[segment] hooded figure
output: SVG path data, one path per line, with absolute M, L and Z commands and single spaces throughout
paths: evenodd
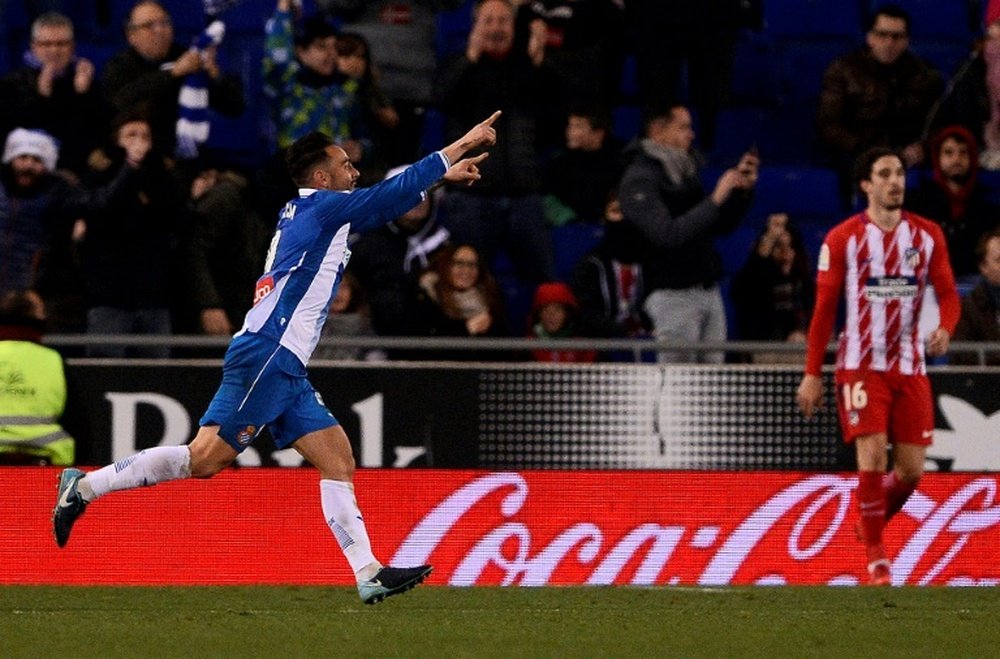
M 569 286 L 561 282 L 547 282 L 539 285 L 534 296 L 529 319 L 530 324 L 528 336 L 532 338 L 548 339 L 561 338 L 572 338 L 577 336 L 577 318 L 579 311 L 578 301 Z M 570 351 L 541 349 L 532 351 L 533 359 L 540 362 L 582 362 L 589 363 L 596 361 L 596 352 L 587 350 L 574 350 Z
M 980 236 L 994 228 L 1000 218 L 999 209 L 988 201 L 983 188 L 977 178 L 979 167 L 977 142 L 972 133 L 962 126 L 954 125 L 941 129 L 931 140 L 929 155 L 931 171 L 912 192 L 907 195 L 904 204 L 906 209 L 933 220 L 942 226 L 946 238 L 953 271 L 958 279 L 973 279 L 978 273 L 975 249 Z

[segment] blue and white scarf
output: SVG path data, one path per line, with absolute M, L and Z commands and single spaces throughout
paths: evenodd
M 180 89 L 178 101 L 179 111 L 176 127 L 176 135 L 177 143 L 176 154 L 179 158 L 188 159 L 197 157 L 199 145 L 203 144 L 208 138 L 210 127 L 208 110 L 209 98 L 208 86 L 209 76 L 203 69 L 186 75 Z M 221 20 L 215 20 L 194 40 L 192 47 L 202 53 L 205 49 L 220 44 L 225 34 L 225 25 Z

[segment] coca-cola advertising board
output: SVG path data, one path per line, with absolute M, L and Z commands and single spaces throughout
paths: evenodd
M 435 567 L 430 584 L 462 586 L 608 585 L 613 584 L 709 586 L 764 584 L 854 585 L 864 579 L 864 553 L 854 537 L 856 477 L 851 473 L 650 471 L 527 471 L 359 470 L 356 480 L 358 498 L 377 556 L 395 566 L 431 562 Z M 4 467 L 0 472 L 0 492 L 17 493 L 16 505 L 0 506 L 0 584 L 353 584 L 353 577 L 321 514 L 317 476 L 313 470 L 231 469 L 208 481 L 180 481 L 107 496 L 91 506 L 77 523 L 67 548 L 56 549 L 49 522 L 58 470 Z M 891 522 L 885 536 L 896 585 L 996 586 L 1000 581 L 1000 476 L 981 474 L 928 474 L 903 510 Z

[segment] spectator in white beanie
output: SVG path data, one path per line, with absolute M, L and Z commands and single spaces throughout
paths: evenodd
M 5 166 L 20 157 L 34 157 L 43 165 L 45 172 L 51 172 L 55 170 L 59 154 L 59 146 L 55 139 L 47 133 L 41 130 L 31 130 L 23 128 L 16 128 L 9 133 L 6 139 L 2 162 Z

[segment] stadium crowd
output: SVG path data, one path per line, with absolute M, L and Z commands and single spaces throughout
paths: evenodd
M 665 3 L 618 0 L 315 0 L 5 3 L 0 89 L 0 292 L 35 290 L 45 302 L 49 333 L 231 335 L 243 324 L 280 207 L 296 190 L 284 170 L 283 151 L 314 129 L 329 134 L 355 161 L 363 186 L 375 183 L 451 140 L 472 121 L 500 107 L 499 142 L 482 166 L 483 180 L 473 188 L 438 188 L 425 203 L 379 230 L 351 238 L 353 279 L 333 304 L 325 337 L 341 334 L 395 336 L 657 337 L 696 340 L 744 339 L 803 342 L 812 304 L 816 238 L 859 206 L 848 170 L 859 153 L 874 145 L 899 149 L 915 185 L 906 207 L 942 224 L 963 293 L 977 286 L 979 306 L 1000 308 L 1000 293 L 983 260 L 995 251 L 1000 199 L 992 172 L 1000 166 L 1000 2 L 946 4 L 964 7 L 975 26 L 957 25 L 947 54 L 932 64 L 913 35 L 915 17 L 896 4 L 875 3 L 847 13 L 854 47 L 820 54 L 821 64 L 795 93 L 812 98 L 781 117 L 808 115 L 808 134 L 732 124 L 750 89 L 759 110 L 776 111 L 784 92 L 767 90 L 768 67 L 740 50 L 775 38 L 764 3 L 732 0 L 681 0 Z M 836 193 L 824 197 L 801 185 L 776 196 L 765 184 L 775 169 L 830 172 Z M 592 361 L 616 356 L 543 349 L 523 356 L 544 361 Z M 93 356 L 168 355 L 167 348 L 124 349 L 91 347 Z M 387 353 L 329 350 L 318 356 L 376 359 Z M 796 216 L 810 196 L 826 205 Z M 689 362 L 692 354 L 660 357 Z

